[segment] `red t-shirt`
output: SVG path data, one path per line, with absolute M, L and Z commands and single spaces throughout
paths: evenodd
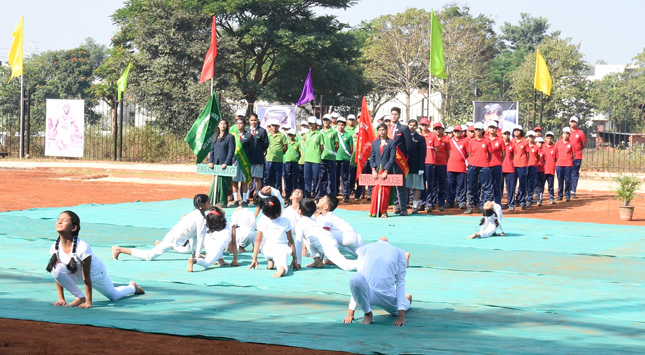
M 513 161 L 514 167 L 527 167 L 528 163 L 528 144 L 523 137 L 519 142 L 514 137 L 511 141 L 515 144 L 514 160 Z
M 573 147 L 575 154 L 575 159 L 582 159 L 582 152 L 586 145 L 586 136 L 582 130 L 578 129 L 571 129 L 570 139 L 569 139 Z
M 435 164 L 436 158 L 436 147 L 439 143 L 437 138 L 435 134 L 429 131 L 426 135 L 420 134 L 425 138 L 426 151 L 425 164 Z
M 555 145 L 548 146 L 547 144 L 544 144 L 542 148 L 543 155 L 544 169 L 545 174 L 551 175 L 555 175 L 555 168 L 556 154 Z
M 536 143 L 536 144 L 538 147 L 538 172 L 544 172 L 545 170 L 545 163 L 544 158 L 543 156 L 544 152 L 540 146 L 540 145 Z M 544 145 L 544 143 L 542 143 L 542 148 Z
M 464 142 L 466 141 L 463 139 L 457 140 L 453 138 L 449 140 L 450 154 L 447 164 L 447 171 L 449 172 L 466 173 L 466 164 L 464 158 L 466 155 L 466 148 Z
M 537 144 L 530 145 L 529 143 L 527 153 L 528 158 L 528 162 L 527 165 L 532 167 L 534 166 L 538 166 L 540 151 L 541 150 Z
M 505 145 L 506 155 L 502 164 L 502 172 L 505 173 L 513 173 L 515 172 L 513 162 L 514 158 L 515 146 L 511 141 L 508 142 L 504 142 Z
M 556 155 L 556 167 L 566 167 L 573 166 L 573 161 L 575 154 L 572 143 L 571 141 L 565 143 L 563 140 L 559 140 L 555 145 Z
M 491 139 L 490 135 L 485 138 L 490 142 L 490 146 L 492 151 L 492 157 L 489 166 L 493 167 L 494 166 L 502 166 L 502 159 L 505 146 L 503 139 L 499 135 Z
M 435 157 L 435 165 L 447 165 L 448 158 L 448 152 L 450 149 L 450 141 L 452 140 L 445 135 L 438 139 L 438 143 L 435 147 L 436 156 Z
M 483 138 L 481 139 L 473 138 L 468 141 L 468 143 L 466 151 L 468 152 L 468 164 L 477 167 L 490 167 L 489 155 L 492 151 L 491 144 L 490 140 Z

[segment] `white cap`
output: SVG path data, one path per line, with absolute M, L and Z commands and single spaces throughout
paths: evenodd
M 278 120 L 279 119 L 272 119 L 268 120 L 268 125 L 274 125 L 279 126 L 280 124 Z
M 332 118 L 338 118 L 340 116 L 338 112 L 333 112 L 331 115 Z
M 547 131 L 549 132 L 546 132 L 545 136 L 549 136 L 549 135 L 553 137 L 555 137 L 554 133 L 551 131 Z
M 245 117 L 246 115 L 246 110 L 240 109 L 241 110 L 237 110 L 235 114 L 236 117 L 239 116 Z
M 326 118 L 331 120 L 331 115 L 329 114 L 324 114 L 323 117 L 324 120 Z
M 449 133 L 453 132 L 453 128 L 454 127 L 450 126 L 449 127 L 445 129 L 446 134 L 447 133 Z
M 565 127 L 562 129 L 562 133 L 563 132 L 571 133 L 571 131 L 569 127 Z
M 503 133 L 507 132 L 512 133 L 513 128 L 514 124 L 510 123 L 511 124 L 505 124 L 503 130 L 502 128 L 502 133 Z
M 287 132 L 288 135 L 296 135 L 296 130 L 292 128 L 290 128 Z
M 337 122 L 345 122 L 346 124 L 346 120 L 345 117 L 341 116 L 339 118 L 338 116 Z
M 576 116 L 572 116 L 570 119 L 570 123 L 571 121 L 575 121 L 577 123 L 579 121 L 577 117 Z
M 527 133 L 527 136 L 536 136 L 536 135 L 535 131 L 531 130 L 530 129 Z
M 523 130 L 522 126 L 518 124 L 519 125 L 515 125 L 513 129 L 514 130 L 518 130 L 522 131 Z
M 306 126 L 308 125 L 308 121 L 306 120 L 302 120 L 300 124 L 302 126 Z M 315 117 L 314 118 L 315 120 Z
M 537 137 L 535 140 L 535 142 L 539 143 L 540 142 L 544 142 L 544 138 L 542 137 Z
M 498 127 L 498 125 L 497 120 L 494 120 L 489 123 L 487 128 L 490 127 Z
M 317 123 L 317 118 L 314 116 L 310 116 L 309 118 L 308 116 L 307 123 L 309 124 L 313 124 Z
M 350 114 L 347 116 L 347 120 L 351 120 L 354 119 L 355 121 L 356 117 L 356 116 L 352 114 Z
M 464 124 L 461 125 L 462 131 L 467 131 L 468 129 L 468 125 Z
M 309 129 L 308 128 L 305 128 L 301 129 L 299 133 L 302 134 L 308 133 L 309 131 Z
M 281 128 L 284 129 L 290 129 L 291 127 L 291 125 L 286 123 L 285 123 L 281 125 Z
M 322 127 L 322 120 L 320 119 L 316 119 L 316 123 L 317 125 L 321 125 Z
M 484 130 L 484 126 L 482 122 L 478 122 L 474 124 L 474 129 L 477 129 Z
M 391 117 L 388 115 L 383 117 L 383 121 L 391 121 Z

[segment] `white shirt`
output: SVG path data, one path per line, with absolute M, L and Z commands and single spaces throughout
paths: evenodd
M 406 260 L 405 253 L 402 249 L 395 247 L 388 242 L 380 240 L 366 245 L 357 250 L 358 257 L 357 260 L 357 272 L 362 273 L 365 277 L 371 288 L 378 292 L 391 296 L 396 297 L 398 310 L 406 310 L 407 306 L 405 295 Z M 355 310 L 357 306 L 356 302 L 352 298 L 349 308 Z
M 316 218 L 316 222 L 323 227 L 329 226 L 331 232 L 333 233 L 337 232 L 342 234 L 347 233 L 355 233 L 355 229 L 347 222 L 333 213 L 332 211 L 328 211 L 325 215 L 321 214 Z
M 82 261 L 91 256 L 92 257 L 91 264 L 91 276 L 93 277 L 105 271 L 104 263 L 93 253 L 89 245 L 85 241 L 78 237 L 77 241 L 76 252 L 77 272 L 82 271 Z M 59 261 L 66 265 L 69 263 L 73 256 L 73 245 L 69 253 L 65 253 L 61 244 L 60 244 L 57 252 L 55 248 L 56 243 L 54 242 L 50 248 L 50 254 L 56 253 Z
M 298 208 L 294 209 L 293 206 L 288 206 L 290 207 L 285 208 L 282 213 L 282 217 L 287 218 L 290 222 L 292 226 L 292 227 L 297 226 L 301 216 L 298 212 Z
M 307 239 L 311 244 L 312 238 L 315 242 L 317 240 L 320 244 L 331 243 L 336 244 L 336 241 L 331 233 L 318 224 L 312 217 L 301 216 L 300 220 L 295 228 L 296 232 L 296 251 L 298 259 L 298 264 L 301 264 L 302 254 L 302 240 Z
M 169 238 L 174 242 L 176 246 L 183 246 L 189 239 L 196 239 L 198 246 L 203 245 L 203 238 L 207 230 L 205 219 L 200 210 L 196 209 L 183 217 L 166 235 L 165 239 Z
M 256 230 L 256 219 L 254 213 L 250 210 L 245 208 L 240 210 L 234 211 L 231 217 L 231 224 L 236 225 L 242 227 L 246 227 L 252 230 Z
M 285 208 L 284 198 L 282 196 L 281 192 L 278 190 L 272 187 L 269 189 L 271 189 L 270 196 L 274 196 L 278 198 L 280 202 L 281 207 L 281 211 L 283 212 Z M 264 199 L 268 197 L 270 197 L 264 195 L 260 192 L 258 192 L 259 197 Z
M 291 231 L 291 225 L 288 219 L 283 217 L 279 217 L 273 220 L 267 218 L 261 218 L 258 222 L 258 231 L 263 233 L 261 249 L 266 245 L 288 245 L 287 232 Z

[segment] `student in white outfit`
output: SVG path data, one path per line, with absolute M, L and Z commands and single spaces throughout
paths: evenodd
M 314 258 L 314 262 L 306 266 L 321 268 L 325 265 L 322 261 L 323 255 L 327 257 L 331 262 L 343 270 L 350 271 L 356 269 L 356 261 L 347 259 L 342 255 L 338 249 L 338 243 L 331 233 L 318 224 L 312 217 L 317 209 L 316 203 L 312 200 L 306 198 L 300 201 L 300 213 L 301 217 L 296 228 L 296 249 L 298 256 L 298 264 L 301 265 L 302 251 L 302 243 L 297 241 L 301 240 L 305 243 L 309 242 L 311 256 Z
M 196 246 L 196 250 L 201 250 L 203 244 L 207 256 L 203 257 L 191 258 L 188 263 L 188 271 L 192 273 L 194 263 L 206 269 L 217 261 L 220 266 L 228 265 L 223 259 L 223 254 L 225 249 L 229 249 L 234 256 L 230 266 L 239 266 L 237 259 L 236 228 L 226 222 L 225 212 L 217 206 L 213 206 L 206 215 L 206 223 L 208 231 L 203 239 L 198 239 Z
M 502 207 L 498 204 L 492 201 L 487 201 L 483 207 L 483 216 L 480 222 L 480 229 L 479 233 L 474 233 L 466 238 L 468 239 L 485 238 L 492 236 L 497 235 L 505 236 L 501 223 L 501 221 L 503 216 L 502 211 Z
M 204 237 L 206 232 L 205 213 L 204 211 L 208 211 L 211 207 L 210 201 L 207 195 L 203 194 L 197 194 L 194 198 L 194 204 L 195 210 L 186 215 L 167 233 L 162 241 L 158 242 L 154 248 L 149 250 L 135 249 L 126 248 L 117 246 L 112 247 L 113 258 L 117 261 L 120 254 L 124 253 L 136 258 L 148 261 L 152 260 L 172 249 L 184 247 L 190 244 L 189 250 L 192 254 L 189 260 L 196 257 L 202 251 L 197 249 L 195 245 L 197 240 Z
M 332 195 L 325 195 L 317 204 L 318 211 L 317 212 L 316 222 L 324 228 L 325 224 L 329 226 L 329 230 L 336 240 L 340 249 L 344 250 L 355 256 L 357 255 L 356 250 L 364 245 L 363 239 L 348 222 L 334 214 L 339 202 L 337 197 Z
M 342 323 L 352 323 L 357 305 L 365 312 L 362 324 L 371 324 L 373 319 L 372 306 L 377 306 L 398 317 L 394 322 L 394 326 L 402 326 L 406 325 L 405 313 L 410 307 L 413 297 L 405 292 L 406 260 L 406 254 L 402 249 L 392 246 L 386 238 L 382 237 L 378 242 L 368 244 L 358 249 L 358 261 L 357 273 L 351 276 L 350 283 L 351 298 L 348 311 Z
M 56 306 L 68 306 L 82 308 L 91 308 L 93 301 L 92 293 L 94 288 L 106 297 L 112 301 L 134 294 L 144 294 L 144 290 L 133 281 L 127 286 L 121 286 L 115 287 L 107 273 L 104 265 L 98 257 L 94 255 L 89 245 L 83 240 L 78 237 L 81 228 L 79 216 L 71 211 L 65 211 L 60 214 L 56 224 L 56 230 L 60 236 L 50 248 L 51 257 L 46 269 L 52 275 L 56 281 L 58 300 L 52 304 Z M 76 298 L 68 304 L 65 299 L 64 290 L 69 292 Z M 79 289 L 78 284 L 85 284 L 85 294 Z
M 303 190 L 299 189 L 295 189 L 292 193 L 290 197 L 290 205 L 286 207 L 282 213 L 282 217 L 288 218 L 290 222 L 293 229 L 292 234 L 294 234 L 294 239 L 296 246 L 304 241 L 296 239 L 299 237 L 295 235 L 295 227 L 298 223 L 300 219 L 299 209 L 300 203 L 304 196 Z M 306 250 L 302 249 L 302 256 L 306 256 Z M 309 248 L 308 243 L 303 244 L 308 251 Z
M 280 191 L 270 186 L 265 186 L 254 195 L 254 202 L 256 205 L 256 209 L 255 213 L 256 219 L 262 210 L 262 202 L 266 200 L 268 197 L 273 196 L 278 198 L 281 207 L 281 211 L 284 211 L 285 205 L 284 200 Z
M 251 210 L 240 206 L 231 214 L 231 225 L 236 227 L 235 228 L 236 243 L 238 248 L 238 252 L 241 253 L 246 252 L 245 248 L 254 243 L 256 236 L 256 216 Z
M 273 274 L 273 277 L 281 277 L 287 274 L 288 268 L 288 256 L 292 255 L 292 261 L 291 265 L 294 270 L 298 270 L 299 266 L 296 262 L 297 258 L 289 220 L 281 216 L 281 208 L 279 198 L 272 196 L 263 201 L 262 213 L 267 218 L 261 218 L 258 222 L 258 229 L 253 251 L 253 257 L 250 269 L 258 267 L 257 257 L 260 250 L 268 264 L 268 269 L 277 269 L 277 272 Z

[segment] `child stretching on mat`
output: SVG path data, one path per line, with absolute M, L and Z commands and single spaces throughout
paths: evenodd
M 195 258 L 201 251 L 193 247 L 198 238 L 203 238 L 206 232 L 205 214 L 204 211 L 208 211 L 211 207 L 210 199 L 204 194 L 198 194 L 194 196 L 194 204 L 195 210 L 186 215 L 167 233 L 162 241 L 156 243 L 156 246 L 150 250 L 133 249 L 116 246 L 112 247 L 113 258 L 117 261 L 120 254 L 124 253 L 136 258 L 149 261 L 154 259 L 166 252 L 174 248 L 180 248 L 185 246 L 192 241 L 193 243 L 191 259 Z
M 89 245 L 83 240 L 78 237 L 81 228 L 79 216 L 71 211 L 65 211 L 60 214 L 56 224 L 56 230 L 60 236 L 50 248 L 51 257 L 46 269 L 55 278 L 58 296 L 58 300 L 52 304 L 56 306 L 66 306 L 82 308 L 91 308 L 93 299 L 92 293 L 94 287 L 102 294 L 112 301 L 134 294 L 145 294 L 144 290 L 133 281 L 127 286 L 115 287 L 107 273 L 104 265 L 99 258 L 94 255 Z M 71 303 L 67 304 L 64 294 L 65 289 L 72 294 L 75 298 Z M 85 284 L 85 294 L 79 289 L 77 284 Z
M 502 209 L 500 205 L 491 201 L 487 201 L 483 207 L 483 216 L 480 222 L 480 229 L 479 233 L 474 233 L 466 238 L 468 239 L 483 238 L 489 237 L 494 235 L 498 235 L 496 230 L 500 231 L 499 235 L 503 236 L 505 235 L 502 228 L 501 223 L 502 217 Z
M 329 230 L 336 240 L 339 247 L 353 255 L 356 256 L 356 250 L 360 247 L 364 245 L 363 239 L 348 222 L 334 214 L 339 202 L 337 197 L 333 195 L 327 195 L 318 201 L 317 208 L 319 213 L 315 221 L 325 229 L 327 229 L 324 225 L 328 225 Z M 329 263 L 329 259 L 325 259 L 325 263 Z
M 262 213 L 267 218 L 261 218 L 258 222 L 258 229 L 253 251 L 253 259 L 249 269 L 258 267 L 257 255 L 260 250 L 267 261 L 269 269 L 277 268 L 277 272 L 273 274 L 273 277 L 281 277 L 287 273 L 288 267 L 287 263 L 289 255 L 292 255 L 292 261 L 291 265 L 294 270 L 298 270 L 297 258 L 289 220 L 281 216 L 281 207 L 279 198 L 272 196 L 263 202 Z
M 348 260 L 342 255 L 338 249 L 338 243 L 331 233 L 316 222 L 312 217 L 317 209 L 316 203 L 312 200 L 306 198 L 300 201 L 300 208 L 299 212 L 301 217 L 296 228 L 296 250 L 298 254 L 298 265 L 301 265 L 302 243 L 304 242 L 309 244 L 311 256 L 314 258 L 314 262 L 306 266 L 311 267 L 321 268 L 325 265 L 322 261 L 323 254 L 334 264 L 343 270 L 348 271 L 356 269 L 356 262 L 353 260 Z
M 217 261 L 220 266 L 228 265 L 223 259 L 223 253 L 226 248 L 233 253 L 233 259 L 230 266 L 239 266 L 237 259 L 236 230 L 235 226 L 228 224 L 225 217 L 225 212 L 218 207 L 213 206 L 206 215 L 206 223 L 208 231 L 204 239 L 198 239 L 195 249 L 200 251 L 203 243 L 206 253 L 206 257 L 190 258 L 188 264 L 188 271 L 192 273 L 194 263 L 206 269 Z
M 256 236 L 256 217 L 250 209 L 240 206 L 231 214 L 231 224 L 235 227 L 236 243 L 238 248 L 238 252 L 242 253 L 246 252 L 246 247 L 254 243 Z

